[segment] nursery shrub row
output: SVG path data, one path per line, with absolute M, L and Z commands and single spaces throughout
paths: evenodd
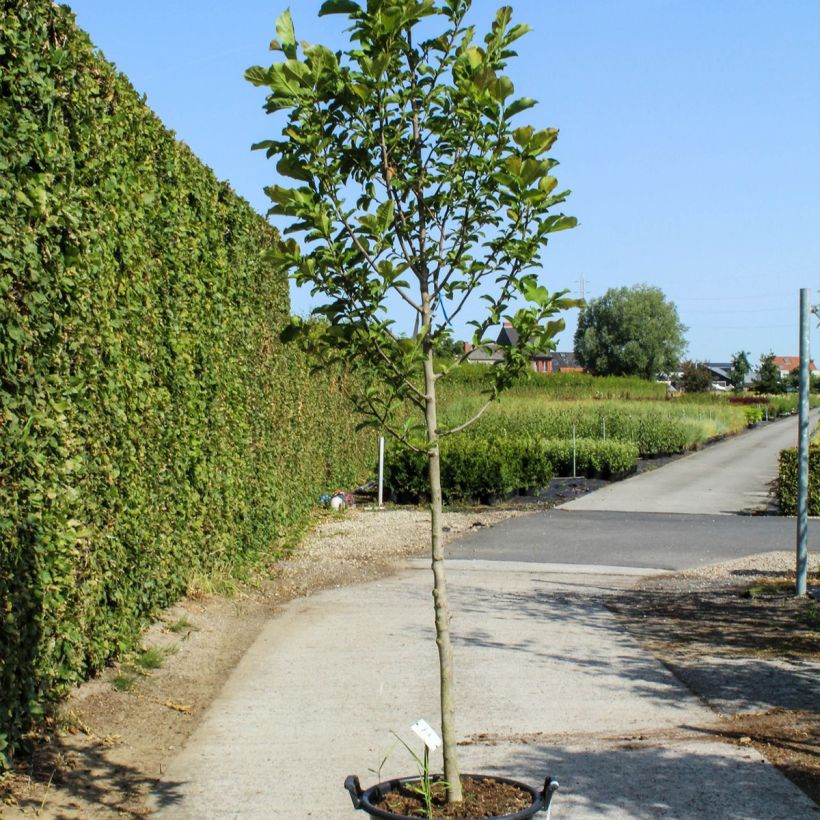
M 779 470 L 777 484 L 777 495 L 781 513 L 785 515 L 796 515 L 797 511 L 798 485 L 798 448 L 791 448 L 781 451 L 779 459 Z M 820 516 L 820 447 L 813 443 L 809 450 L 809 473 L 808 514 L 812 516 Z
M 649 402 L 588 401 L 555 403 L 511 402 L 496 407 L 467 431 L 468 435 L 483 438 L 526 436 L 570 440 L 574 429 L 576 437 L 630 442 L 636 445 L 641 456 L 648 457 L 685 452 L 715 436 L 736 432 L 747 425 L 744 409 L 722 405 L 711 408 L 692 407 L 672 402 Z M 444 421 L 459 421 L 449 416 Z
M 287 281 L 260 260 L 273 237 L 273 229 L 166 131 L 125 78 L 99 57 L 66 8 L 45 0 L 22 0 L 0 7 L 0 463 L 0 768 L 16 743 L 54 698 L 134 645 L 149 613 L 183 594 L 191 574 L 251 562 L 304 525 L 309 508 L 321 491 L 361 476 L 367 459 L 336 387 L 341 375 L 310 376 L 306 362 L 281 348 L 277 335 L 289 312 Z
M 441 440 L 441 469 L 443 497 L 447 502 L 477 500 L 485 501 L 509 497 L 515 493 L 535 491 L 545 486 L 554 475 L 572 475 L 572 442 L 524 436 L 488 439 L 475 437 L 460 436 Z M 414 501 L 429 496 L 426 453 L 395 445 L 388 449 L 385 464 L 385 487 L 389 495 L 400 501 Z M 578 475 L 609 477 L 625 473 L 634 468 L 638 455 L 637 446 L 624 442 L 577 439 L 576 444 L 576 471 Z
M 586 399 L 605 400 L 609 399 L 628 400 L 664 400 L 668 391 L 667 385 L 637 377 L 619 376 L 597 376 L 575 372 L 558 372 L 546 374 L 527 372 L 518 378 L 510 390 L 510 395 L 536 397 L 546 400 L 579 400 Z M 469 365 L 452 372 L 442 387 L 445 399 L 448 394 L 454 395 L 467 386 L 477 392 L 491 384 L 491 368 L 479 365 Z

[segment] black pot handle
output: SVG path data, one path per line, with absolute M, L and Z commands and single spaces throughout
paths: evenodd
M 345 780 L 344 787 L 349 791 L 354 808 L 355 809 L 360 809 L 362 802 L 361 798 L 363 794 L 358 776 L 354 775 L 349 775 Z
M 542 792 L 542 796 L 544 800 L 544 810 L 548 810 L 554 793 L 559 787 L 559 783 L 551 778 L 551 776 L 547 776 L 545 780 L 545 784 Z

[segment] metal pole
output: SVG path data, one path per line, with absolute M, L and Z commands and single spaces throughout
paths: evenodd
M 573 467 L 572 477 L 576 479 L 576 427 L 577 426 L 573 425 L 572 432 L 572 469 Z
M 379 455 L 378 478 L 378 506 L 380 510 L 383 506 L 383 494 L 384 472 L 384 436 L 379 436 Z
M 809 447 L 809 370 L 810 350 L 809 317 L 810 310 L 809 289 L 803 288 L 800 292 L 800 322 L 799 413 L 798 463 L 797 541 L 796 546 L 796 594 L 800 596 L 805 595 L 807 590 L 808 522 Z

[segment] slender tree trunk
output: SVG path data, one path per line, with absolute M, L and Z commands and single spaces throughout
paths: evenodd
M 424 366 L 426 401 L 426 421 L 429 439 L 428 462 L 431 497 L 431 549 L 434 584 L 433 594 L 435 615 L 436 641 L 439 652 L 441 721 L 444 763 L 444 777 L 448 784 L 447 791 L 448 800 L 459 803 L 462 799 L 462 792 L 456 740 L 453 659 L 449 628 L 449 615 L 442 532 L 442 498 L 440 474 L 440 452 L 437 434 L 437 417 L 436 390 L 432 349 L 426 355 Z

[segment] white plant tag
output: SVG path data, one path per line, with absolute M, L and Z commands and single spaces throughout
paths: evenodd
M 432 727 L 424 719 L 419 719 L 416 723 L 411 726 L 412 731 L 419 737 L 430 751 L 434 751 L 442 745 L 442 740 Z

